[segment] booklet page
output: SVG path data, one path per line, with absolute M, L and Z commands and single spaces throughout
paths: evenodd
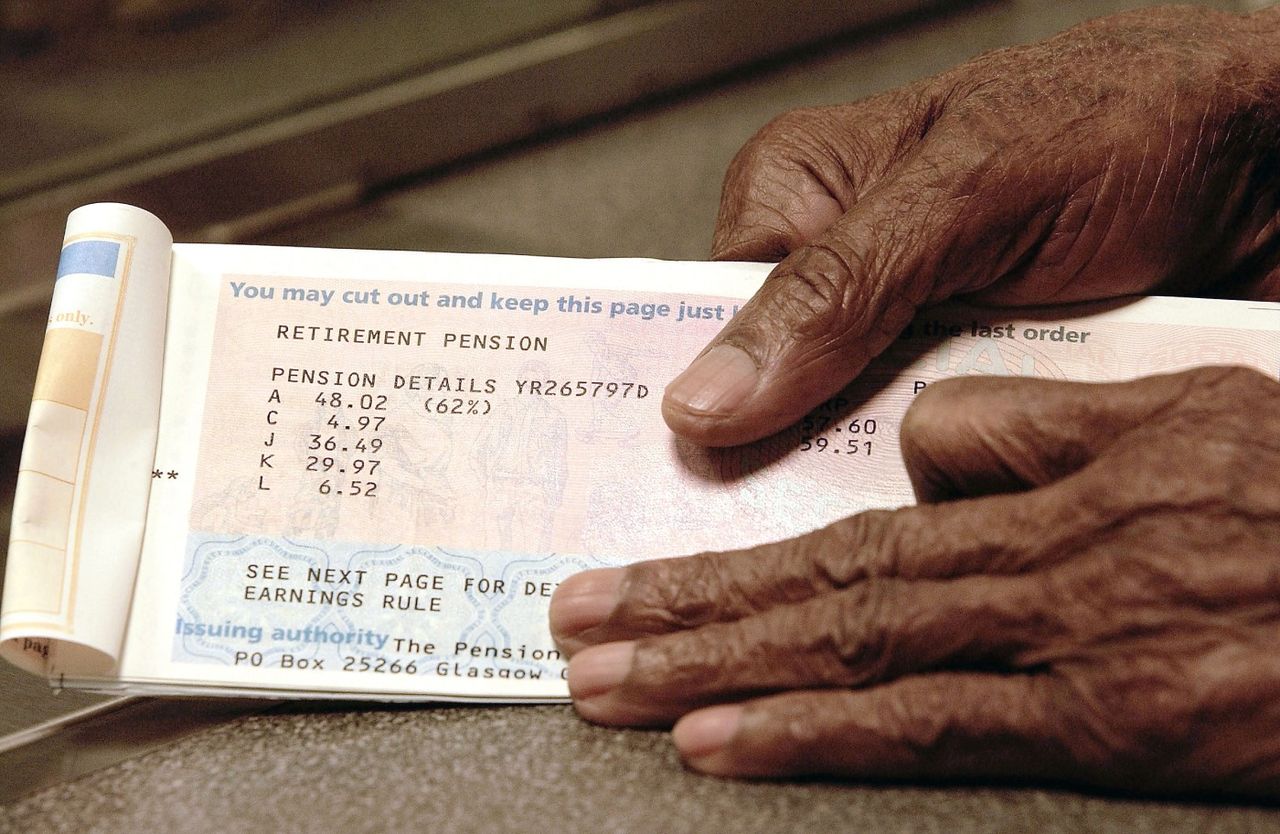
M 675 439 L 660 418 L 661 392 L 760 286 L 769 266 L 176 244 L 149 214 L 115 207 L 74 215 L 50 327 L 75 333 L 50 338 L 33 409 L 3 606 L 7 656 L 63 685 L 127 691 L 396 699 L 543 701 L 567 698 L 565 664 L 547 629 L 547 605 L 558 583 L 577 570 L 708 550 L 740 548 L 803 533 L 864 509 L 902 506 L 913 499 L 899 451 L 899 426 L 914 397 L 938 379 L 979 373 L 1105 382 L 1213 363 L 1246 363 L 1274 376 L 1280 368 L 1280 304 L 1153 298 L 1044 310 L 980 310 L 954 305 L 926 311 L 845 390 L 775 437 L 733 449 L 706 449 Z M 79 241 L 120 245 L 75 251 Z
M 69 217 L 28 424 L 17 484 L 0 623 L 0 654 L 21 667 L 50 676 L 108 674 L 119 658 L 143 533 L 157 429 L 171 239 L 163 223 L 145 211 L 114 203 L 80 208 Z
M 294 690 L 319 695 L 542 701 L 566 696 L 564 663 L 545 626 L 548 600 L 561 579 L 581 569 L 706 550 L 742 547 L 802 533 L 866 508 L 899 506 L 913 500 L 897 446 L 900 422 L 913 397 L 932 381 L 957 374 L 1007 374 L 1089 380 L 1117 379 L 1211 362 L 1242 362 L 1274 370 L 1280 348 L 1275 306 L 1162 298 L 1044 313 L 984 311 L 954 307 L 927 312 L 853 385 L 788 431 L 742 448 L 706 449 L 677 441 L 660 418 L 661 391 L 752 294 L 768 266 L 179 246 L 175 250 L 172 327 L 148 535 L 122 678 L 154 690 L 197 683 L 246 691 Z

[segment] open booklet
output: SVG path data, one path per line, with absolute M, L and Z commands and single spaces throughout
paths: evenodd
M 395 699 L 542 701 L 566 698 L 565 665 L 546 628 L 547 603 L 559 580 L 582 569 L 774 540 L 810 530 L 854 512 L 912 501 L 897 445 L 899 424 L 913 397 L 933 380 L 962 374 L 1003 374 L 1086 380 L 1118 379 L 1212 363 L 1247 363 L 1274 375 L 1280 365 L 1280 304 L 1160 298 L 1048 311 L 982 311 L 955 306 L 926 311 L 860 379 L 788 431 L 749 446 L 712 451 L 679 442 L 665 429 L 658 410 L 662 389 L 757 289 L 769 268 L 759 265 L 175 244 L 161 221 L 134 207 L 99 203 L 70 215 L 21 463 L 0 620 L 0 654 L 61 686 L 118 691 Z

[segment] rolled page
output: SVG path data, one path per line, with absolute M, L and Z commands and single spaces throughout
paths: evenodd
M 165 225 L 148 212 L 120 204 L 96 204 L 79 208 L 69 216 L 20 464 L 0 618 L 0 654 L 20 667 L 55 678 L 61 674 L 102 675 L 114 668 L 119 658 L 142 541 L 157 431 L 172 239 Z

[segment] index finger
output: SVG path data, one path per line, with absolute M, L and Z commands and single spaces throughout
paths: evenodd
M 569 577 L 557 589 L 550 605 L 550 627 L 559 647 L 570 655 L 586 646 L 672 632 L 712 623 L 736 620 L 781 604 L 794 603 L 874 578 L 944 579 L 978 573 L 1008 575 L 1067 556 L 1079 545 L 1080 530 L 1091 521 L 1086 496 L 1097 491 L 1096 482 L 1080 474 L 1027 493 L 994 495 L 966 501 L 864 512 L 802 536 L 749 549 L 641 562 L 622 568 L 589 571 Z

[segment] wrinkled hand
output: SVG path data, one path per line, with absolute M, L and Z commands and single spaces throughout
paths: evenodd
M 935 383 L 919 396 L 901 427 L 904 456 L 921 506 L 860 514 L 803 537 L 746 551 L 663 560 L 580 574 L 562 583 L 551 604 L 552 630 L 570 657 L 569 686 L 580 714 L 608 725 L 675 725 L 674 740 L 690 766 L 716 775 L 771 776 L 817 773 L 859 777 L 1052 779 L 1154 792 L 1211 791 L 1280 796 L 1280 384 L 1253 371 L 1217 368 L 1106 385 L 972 377 Z
M 721 259 L 783 260 L 757 295 L 667 392 L 663 413 L 674 431 L 702 444 L 729 445 L 754 440 L 790 424 L 845 385 L 894 338 L 920 305 L 959 295 L 986 304 L 1056 303 L 1152 292 L 1280 299 L 1280 9 L 1243 17 L 1195 7 L 1143 9 L 1085 24 L 1045 42 L 988 54 L 936 77 L 855 104 L 797 111 L 775 120 L 742 149 L 727 175 L 713 251 Z

